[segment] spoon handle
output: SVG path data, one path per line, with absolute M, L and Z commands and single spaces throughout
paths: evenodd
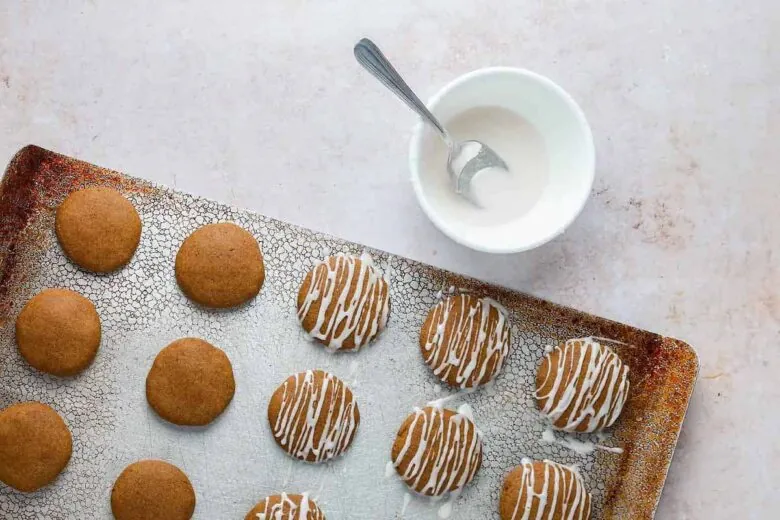
M 416 95 L 376 45 L 369 39 L 363 38 L 354 46 L 354 54 L 358 62 L 367 70 L 378 79 L 427 122 L 433 126 L 451 149 L 453 143 L 448 133 L 441 124 Z

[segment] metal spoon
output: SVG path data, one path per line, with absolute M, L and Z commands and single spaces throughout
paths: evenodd
M 445 143 L 448 149 L 447 169 L 455 183 L 455 191 L 478 206 L 480 201 L 475 200 L 470 189 L 472 180 L 478 172 L 488 168 L 498 168 L 509 171 L 507 165 L 495 151 L 480 141 L 471 140 L 455 142 L 447 131 L 415 94 L 377 46 L 369 39 L 363 38 L 354 46 L 354 53 L 358 62 L 395 94 L 434 128 Z

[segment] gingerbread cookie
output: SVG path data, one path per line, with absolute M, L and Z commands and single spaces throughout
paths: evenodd
M 183 338 L 173 342 L 159 352 L 148 374 L 146 382 L 146 393 L 149 404 L 162 418 L 179 425 L 207 425 L 223 412 L 232 400 L 235 390 L 235 383 L 231 364 L 226 354 L 220 349 L 198 338 Z
M 232 223 L 225 222 L 202 226 L 185 239 L 178 252 L 175 263 L 175 271 L 177 282 L 187 297 L 204 306 L 216 308 L 225 308 L 237 306 L 254 298 L 259 292 L 265 277 L 263 258 L 257 240 L 247 231 Z
M 589 520 L 591 511 L 591 497 L 585 488 L 582 478 L 575 469 L 549 461 L 532 461 L 525 459 L 506 476 L 500 493 L 499 511 L 501 520 L 523 520 L 528 519 L 551 520 Z
M 64 252 L 69 259 L 84 269 L 99 273 L 111 272 L 127 264 L 131 259 L 140 241 L 142 222 L 132 203 L 115 190 L 107 187 L 91 187 L 71 193 L 57 209 L 55 221 L 55 231 Z
M 402 423 L 392 447 L 391 456 L 392 463 L 402 480 L 412 489 L 418 493 L 428 496 L 441 496 L 449 492 L 459 491 L 472 480 L 481 466 L 482 456 L 482 435 L 472 420 L 465 414 L 442 408 L 429 406 L 422 409 L 417 409 Z
M 372 263 L 367 254 L 360 258 L 344 255 L 336 255 L 327 258 L 315 266 L 306 276 L 299 290 L 297 300 L 298 318 L 305 331 L 313 338 L 333 350 L 351 350 L 358 349 L 376 337 L 386 326 L 389 313 L 389 287 L 387 281 Z
M 273 436 L 279 446 L 292 456 L 303 461 L 317 463 L 329 460 L 342 454 L 348 449 L 354 438 L 360 421 L 360 416 L 357 404 L 351 391 L 343 381 L 336 377 L 320 370 L 310 370 L 289 377 L 273 394 L 268 406 L 268 417 Z
M 46 289 L 34 296 L 23 308 L 16 321 L 16 341 L 20 353 L 30 365 L 41 371 L 58 376 L 71 376 L 87 368 L 92 362 L 100 345 L 101 335 L 101 326 L 100 319 L 92 302 L 78 293 L 67 289 Z
M 325 516 L 315 502 L 309 498 L 305 492 L 303 495 L 282 493 L 268 497 L 261 501 L 246 515 L 245 520 L 325 520 Z
M 565 344 L 551 349 L 544 358 L 537 373 L 535 396 L 539 410 L 550 419 L 554 428 L 570 432 L 594 432 L 610 426 L 617 420 L 628 397 L 629 389 L 628 368 L 612 349 L 590 338 L 567 340 Z
M 509 351 L 510 329 L 506 314 L 502 307 L 489 298 L 480 298 L 466 294 L 451 295 L 435 306 L 430 312 L 421 329 L 419 344 L 425 362 L 441 380 L 453 386 L 464 388 L 472 388 L 489 383 L 500 370 Z
M 187 476 L 176 466 L 160 460 L 142 460 L 128 466 L 118 477 L 111 492 L 111 508 L 115 520 L 189 520 L 193 515 L 196 504 L 195 492 Z
M 25 402 L 9 406 L 0 412 L 0 481 L 20 491 L 32 492 L 52 482 L 62 471 L 69 462 L 72 451 L 72 438 L 69 430 L 62 418 L 49 406 L 36 402 Z

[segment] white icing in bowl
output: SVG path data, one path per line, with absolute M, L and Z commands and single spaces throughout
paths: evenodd
M 458 243 L 476 250 L 494 253 L 513 253 L 535 248 L 560 235 L 575 219 L 585 205 L 593 183 L 595 164 L 595 151 L 590 128 L 581 109 L 565 91 L 547 78 L 523 69 L 497 67 L 477 70 L 458 78 L 442 89 L 427 105 L 441 121 L 446 122 L 475 107 L 496 107 L 513 112 L 532 126 L 543 142 L 547 159 L 544 184 L 534 201 L 521 203 L 523 210 L 511 218 L 491 219 L 470 219 L 442 204 L 441 182 L 431 182 L 431 175 L 439 175 L 444 168 L 431 169 L 429 131 L 420 121 L 414 131 L 410 143 L 410 166 L 413 186 L 420 205 L 431 221 L 445 234 Z M 527 163 L 532 165 L 539 161 L 535 158 Z

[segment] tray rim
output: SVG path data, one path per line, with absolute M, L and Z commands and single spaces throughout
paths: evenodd
M 10 181 L 34 181 L 36 168 L 28 168 L 28 179 L 16 179 L 22 174 L 14 171 L 16 165 L 31 156 L 39 164 L 50 157 L 81 163 L 134 185 L 154 191 L 158 190 L 186 195 L 205 200 L 243 212 L 249 213 L 302 230 L 372 250 L 413 263 L 420 267 L 433 270 L 471 283 L 518 296 L 532 303 L 543 306 L 560 314 L 573 314 L 595 323 L 624 328 L 655 337 L 663 344 L 681 350 L 693 365 L 689 384 L 685 386 L 684 404 L 681 408 L 680 419 L 673 430 L 669 430 L 671 451 L 659 471 L 661 478 L 660 485 L 653 489 L 654 500 L 648 518 L 653 518 L 659 504 L 672 462 L 676 453 L 681 431 L 689 410 L 701 367 L 697 350 L 687 342 L 670 336 L 666 336 L 631 325 L 600 316 L 495 283 L 483 281 L 467 275 L 457 273 L 397 254 L 360 244 L 300 225 L 264 215 L 256 211 L 202 196 L 192 194 L 152 181 L 124 173 L 44 148 L 34 144 L 27 144 L 13 154 L 4 171 L 0 184 L 0 232 L 0 310 L 5 312 L 7 292 L 7 281 L 14 271 L 14 250 L 6 248 L 6 244 L 13 244 L 29 222 L 24 222 L 23 226 L 12 229 L 10 234 L 5 221 L 7 205 L 5 198 Z M 7 326 L 6 321 L 0 321 L 1 326 Z

